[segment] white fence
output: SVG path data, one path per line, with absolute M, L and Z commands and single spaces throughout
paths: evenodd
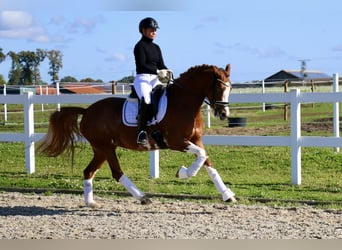
M 203 137 L 204 144 L 209 145 L 238 145 L 243 146 L 284 146 L 291 147 L 291 170 L 292 183 L 295 185 L 301 185 L 301 147 L 334 147 L 337 151 L 342 145 L 342 138 L 339 137 L 339 102 L 342 102 L 342 93 L 338 93 L 338 75 L 334 74 L 334 92 L 326 93 L 301 93 L 299 89 L 295 89 L 288 93 L 246 94 L 231 94 L 230 99 L 230 103 L 254 103 L 258 102 L 263 103 L 290 103 L 290 108 L 291 114 L 290 118 L 291 122 L 291 131 L 290 136 L 211 136 L 207 135 Z M 34 133 L 34 112 L 33 108 L 34 104 L 51 103 L 61 104 L 65 103 L 70 104 L 78 104 L 91 103 L 109 96 L 107 95 L 64 95 L 46 96 L 34 95 L 30 92 L 24 95 L 9 95 L 1 97 L 0 103 L 5 104 L 24 104 L 24 133 L 0 133 L 0 141 L 15 142 L 25 142 L 25 153 L 26 171 L 32 174 L 35 170 L 35 152 L 34 143 L 42 138 L 44 133 Z M 301 103 L 334 103 L 334 137 L 305 136 L 301 136 Z M 150 172 L 152 177 L 159 178 L 159 150 L 151 152 L 150 159 Z

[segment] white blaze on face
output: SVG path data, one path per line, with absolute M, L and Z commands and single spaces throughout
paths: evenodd
M 226 82 L 225 85 L 229 87 L 226 87 L 224 92 L 223 93 L 222 97 L 222 101 L 227 102 L 229 102 L 229 97 L 231 89 L 231 84 L 230 82 Z M 226 107 L 225 105 L 225 109 L 224 107 L 227 116 L 229 116 L 230 112 L 228 104 Z

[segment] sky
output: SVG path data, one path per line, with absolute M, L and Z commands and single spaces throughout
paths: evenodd
M 307 70 L 318 70 L 328 74 L 342 73 L 342 0 L 280 0 L 276 1 L 266 0 L 241 0 L 237 1 L 225 0 L 158 0 L 98 0 L 94 1 L 80 0 L 0 0 L 0 47 L 5 52 L 36 51 L 37 48 L 49 50 L 60 50 L 63 55 L 63 67 L 59 73 L 59 77 L 72 76 L 79 80 L 89 77 L 107 82 L 135 74 L 135 64 L 133 52 L 134 46 L 141 37 L 138 28 L 139 21 L 146 17 L 152 17 L 156 19 L 160 27 L 155 41 L 161 48 L 166 66 L 173 71 L 176 77 L 193 66 L 204 64 L 211 64 L 222 68 L 231 63 L 231 81 L 236 82 L 244 82 L 263 79 L 283 69 L 300 69 L 302 60 L 306 60 Z M 0 72 L 7 81 L 11 63 L 10 57 L 0 64 Z M 41 64 L 41 74 L 43 81 L 50 82 L 48 59 Z

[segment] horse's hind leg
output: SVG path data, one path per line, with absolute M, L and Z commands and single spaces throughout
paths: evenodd
M 84 184 L 83 182 L 84 188 L 84 200 L 86 205 L 91 207 L 95 207 L 97 205 L 96 204 L 93 197 L 93 179 L 95 174 L 98 169 L 100 169 L 105 160 L 105 156 L 103 154 L 99 153 L 97 153 L 94 149 L 94 156 L 93 158 L 84 171 Z
M 140 201 L 142 205 L 150 204 L 151 200 L 142 192 L 138 189 L 132 181 L 123 173 L 119 164 L 119 162 L 116 155 L 115 149 L 107 156 L 107 160 L 111 169 L 113 178 L 118 182 L 122 184 L 133 197 Z

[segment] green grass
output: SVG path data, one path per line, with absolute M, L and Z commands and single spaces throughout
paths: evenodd
M 249 204 L 251 198 L 286 200 L 312 200 L 333 203 L 335 208 L 342 208 L 342 153 L 336 155 L 332 148 L 302 148 L 302 185 L 294 187 L 291 183 L 291 173 L 290 148 L 285 147 L 207 146 L 206 149 L 209 156 L 225 183 L 233 190 L 243 203 Z M 75 162 L 72 167 L 69 155 L 52 158 L 36 155 L 36 172 L 32 174 L 26 174 L 25 170 L 24 151 L 24 143 L 0 143 L 0 186 L 4 187 L 60 189 L 82 190 L 83 180 L 83 170 L 89 162 L 92 156 L 91 147 L 87 144 L 78 145 L 75 155 Z M 118 149 L 117 153 L 123 170 L 142 191 L 149 193 L 179 194 L 213 196 L 218 202 L 220 197 L 204 169 L 199 172 L 197 176 L 188 180 L 179 180 L 174 176 L 181 165 L 189 166 L 195 158 L 191 155 L 167 150 L 160 151 L 160 178 L 152 180 L 149 176 L 149 152 L 135 152 L 123 149 Z M 282 109 L 271 110 L 264 113 L 260 110 L 235 110 L 233 105 L 232 110 L 233 116 L 248 116 L 248 128 L 260 128 L 289 125 L 289 121 L 284 121 Z M 125 191 L 123 187 L 113 180 L 108 165 L 104 164 L 103 168 L 97 173 L 94 183 L 95 192 L 118 192 Z M 309 105 L 303 105 L 302 110 L 303 122 L 312 122 L 321 118 L 331 117 L 332 104 L 315 104 L 314 109 Z M 35 125 L 35 132 L 46 131 L 48 116 L 51 111 L 43 112 L 36 111 L 35 119 L 40 125 Z M 21 116 L 17 114 L 16 118 L 11 117 L 11 125 L 6 124 L 0 125 L 0 132 L 7 132 L 20 131 L 20 125 L 15 125 L 23 122 Z M 213 129 L 227 127 L 227 121 L 222 121 L 212 118 L 211 123 Z M 315 131 L 311 134 L 320 135 L 331 135 L 332 131 Z

